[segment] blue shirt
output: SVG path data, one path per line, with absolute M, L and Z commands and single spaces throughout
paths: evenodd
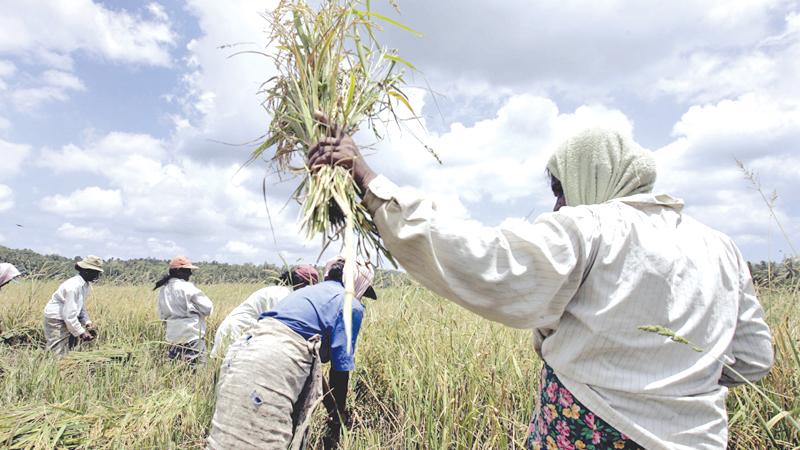
M 354 357 L 356 342 L 364 312 L 364 305 L 358 300 L 353 298 L 352 325 L 352 353 L 347 353 L 347 341 L 343 317 L 344 287 L 339 281 L 326 281 L 294 291 L 280 302 L 271 310 L 261 314 L 259 318 L 271 317 L 280 321 L 306 339 L 318 334 L 322 339 L 320 351 L 321 360 L 326 363 L 329 359 L 334 371 L 352 371 L 354 367 Z

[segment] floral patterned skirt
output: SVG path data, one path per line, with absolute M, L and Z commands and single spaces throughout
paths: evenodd
M 572 450 L 587 449 L 591 450 L 612 449 L 642 449 L 642 447 L 595 415 L 579 402 L 561 383 L 548 365 L 544 364 L 541 375 L 539 397 L 539 407 L 530 425 L 528 441 L 528 449 L 533 450 L 545 449 L 550 450 L 561 449 Z

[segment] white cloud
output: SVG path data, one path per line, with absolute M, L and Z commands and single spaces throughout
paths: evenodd
M 175 142 L 178 149 L 198 159 L 211 159 L 240 162 L 246 160 L 254 146 L 233 146 L 219 143 L 239 144 L 252 141 L 265 133 L 267 126 L 267 116 L 260 104 L 262 99 L 257 95 L 262 83 L 274 74 L 274 68 L 269 59 L 260 55 L 246 54 L 230 57 L 236 52 L 243 50 L 263 51 L 267 37 L 265 30 L 269 24 L 262 16 L 263 12 L 274 7 L 276 1 L 237 0 L 225 3 L 211 0 L 192 0 L 188 2 L 188 11 L 196 17 L 202 34 L 187 45 L 188 55 L 185 62 L 189 70 L 184 77 L 183 84 L 185 92 L 176 99 L 182 106 L 182 113 L 174 118 L 175 123 L 182 125 L 176 128 Z M 230 44 L 240 44 L 234 47 L 219 48 Z
M 121 192 L 118 190 L 107 190 L 94 186 L 74 191 L 69 196 L 63 196 L 59 194 L 43 198 L 40 203 L 41 208 L 45 211 L 67 217 L 96 218 L 110 218 L 119 213 L 122 209 L 123 205 Z
M 228 252 L 233 253 L 242 256 L 253 256 L 258 253 L 258 249 L 250 244 L 239 241 L 233 240 L 227 242 L 223 249 Z
M 8 186 L 0 183 L 0 212 L 8 210 L 14 207 L 13 190 Z
M 162 240 L 152 237 L 146 239 L 147 248 L 151 251 L 153 255 L 157 255 L 164 258 L 168 258 L 172 256 L 164 256 L 167 255 L 176 255 L 184 253 L 184 249 L 172 240 Z
M 20 55 L 51 66 L 63 67 L 71 65 L 70 54 L 77 51 L 83 51 L 91 55 L 114 61 L 162 66 L 170 65 L 169 48 L 174 45 L 176 37 L 169 19 L 161 6 L 152 2 L 147 8 L 149 17 L 130 13 L 124 10 L 114 11 L 90 0 L 39 0 L 33 1 L 0 3 L 0 38 L 0 53 Z
M 85 86 L 81 80 L 71 73 L 57 70 L 48 70 L 42 73 L 42 79 L 47 85 L 58 88 L 61 88 L 65 90 L 74 90 L 81 91 L 85 90 Z
M 59 227 L 56 232 L 58 236 L 68 240 L 87 241 L 100 241 L 108 239 L 111 235 L 110 231 L 104 227 L 80 226 L 73 225 L 72 223 L 66 222 Z
M 22 144 L 18 144 L 0 139 L 0 155 L 2 155 L 2 163 L 0 163 L 0 182 L 18 174 L 23 164 L 30 152 L 30 146 Z
M 6 79 L 10 78 L 16 71 L 16 66 L 13 62 L 5 60 L 0 59 L 0 91 L 3 91 L 7 89 L 7 84 Z
M 553 101 L 543 97 L 523 94 L 510 96 L 497 111 L 494 117 L 476 122 L 471 127 L 454 122 L 447 131 L 439 134 L 432 133 L 424 139 L 437 153 L 444 163 L 439 166 L 421 146 L 410 132 L 399 133 L 393 128 L 387 141 L 381 144 L 375 158 L 368 157 L 378 170 L 395 179 L 422 187 L 426 192 L 442 197 L 441 204 L 463 212 L 464 208 L 456 199 L 460 198 L 472 203 L 487 199 L 501 204 L 522 198 L 539 195 L 549 203 L 550 195 L 544 176 L 546 162 L 554 148 L 567 137 L 584 128 L 592 126 L 612 127 L 628 134 L 632 133 L 632 123 L 623 113 L 600 105 L 582 106 L 571 112 L 561 112 Z M 420 98 L 412 98 L 417 109 L 421 109 Z M 422 130 L 411 130 L 419 136 Z
M 46 70 L 40 75 L 39 79 L 34 82 L 28 82 L 32 87 L 16 87 L 11 93 L 11 100 L 17 109 L 23 111 L 32 111 L 37 109 L 45 103 L 52 101 L 68 101 L 70 91 L 82 91 L 86 90 L 85 86 L 79 78 L 72 74 L 67 72 L 56 70 Z

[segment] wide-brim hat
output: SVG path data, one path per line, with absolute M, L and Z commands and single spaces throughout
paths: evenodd
M 102 258 L 93 255 L 89 255 L 82 260 L 76 263 L 78 267 L 85 269 L 97 271 L 102 273 L 104 271 L 102 267 L 103 263 Z

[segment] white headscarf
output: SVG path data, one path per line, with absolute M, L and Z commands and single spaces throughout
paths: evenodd
M 13 265 L 9 263 L 0 263 L 0 286 L 4 285 L 21 274 L 19 270 Z
M 652 191 L 656 177 L 655 161 L 651 153 L 617 131 L 605 129 L 588 129 L 573 136 L 560 146 L 550 158 L 547 167 L 551 175 L 561 181 L 567 206 L 598 204 L 613 199 Z

